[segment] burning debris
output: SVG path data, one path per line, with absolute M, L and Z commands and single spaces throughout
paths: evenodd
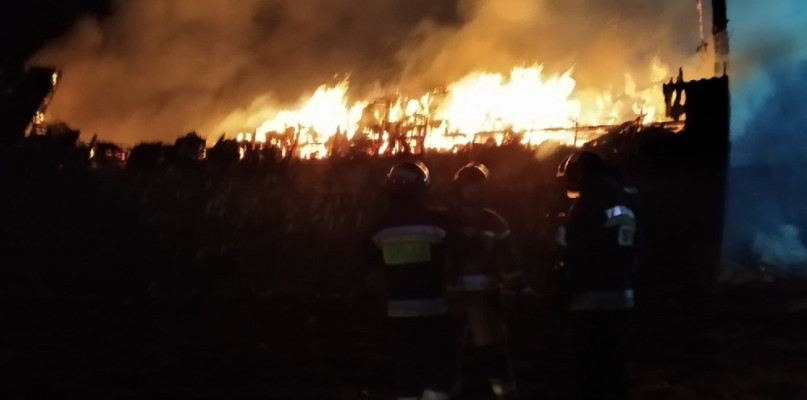
M 576 145 L 589 141 L 606 132 L 610 126 L 623 121 L 617 118 L 625 118 L 645 123 L 660 122 L 664 99 L 659 90 L 637 91 L 634 85 L 626 89 L 625 98 L 615 99 L 608 94 L 578 96 L 574 91 L 576 84 L 571 71 L 545 78 L 542 65 L 515 69 L 507 76 L 491 73 L 472 73 L 441 90 L 435 90 L 418 97 L 400 93 L 367 101 L 359 101 L 350 105 L 347 100 L 348 82 L 344 81 L 332 86 L 322 85 L 297 108 L 271 112 L 272 116 L 252 131 L 239 133 L 235 139 L 246 148 L 269 146 L 277 147 L 285 154 L 290 152 L 302 158 L 321 158 L 345 151 L 346 147 L 359 142 L 369 143 L 369 154 L 421 153 L 427 150 L 452 152 L 476 144 L 500 145 L 513 143 L 533 147 L 550 140 L 566 145 Z
M 90 166 L 95 169 L 120 169 L 124 167 L 127 159 L 128 154 L 127 151 L 118 145 L 110 142 L 96 142 L 94 139 L 90 146 L 89 157 L 91 162 Z

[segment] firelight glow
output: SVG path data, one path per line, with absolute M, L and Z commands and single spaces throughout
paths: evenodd
M 472 73 L 447 86 L 445 91 L 428 93 L 419 97 L 409 97 L 398 94 L 378 107 L 379 102 L 358 101 L 349 106 L 347 98 L 349 82 L 343 81 L 331 86 L 322 84 L 310 97 L 302 99 L 298 107 L 276 111 L 255 130 L 254 140 L 263 144 L 270 137 L 292 132 L 296 139 L 296 148 L 301 158 L 322 158 L 328 154 L 328 144 L 338 134 L 344 134 L 349 141 L 359 134 L 381 142 L 378 152 L 382 154 L 402 150 L 387 143 L 391 135 L 397 135 L 414 148 L 421 138 L 426 149 L 448 151 L 481 139 L 501 145 L 507 133 L 516 134 L 521 144 L 535 147 L 548 139 L 569 145 L 575 142 L 574 127 L 579 124 L 604 125 L 622 122 L 621 117 L 639 118 L 646 122 L 656 122 L 659 109 L 663 109 L 663 98 L 658 88 L 638 91 L 633 79 L 628 75 L 623 93 L 618 96 L 607 93 L 577 97 L 572 68 L 559 75 L 545 76 L 543 66 L 514 67 L 507 76 L 499 73 L 478 72 Z M 653 77 L 660 80 L 667 75 L 667 68 L 654 61 Z

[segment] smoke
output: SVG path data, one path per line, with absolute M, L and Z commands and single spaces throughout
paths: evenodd
M 731 194 L 729 201 L 726 235 L 728 248 L 748 247 L 753 252 L 752 257 L 765 263 L 791 270 L 798 265 L 806 273 L 805 241 L 798 235 L 807 225 L 807 146 L 807 66 L 807 48 L 803 44 L 803 38 L 807 36 L 807 7 L 802 0 L 780 0 L 768 2 L 758 2 L 750 0 L 735 0 L 729 4 L 729 17 L 731 21 L 732 59 L 732 149 Z M 754 260 L 735 260 L 734 264 L 748 264 Z
M 699 41 L 698 18 L 695 2 L 678 2 L 635 0 L 624 1 L 610 0 L 603 1 L 585 0 L 560 1 L 540 0 L 465 0 L 460 5 L 460 14 L 466 23 L 448 27 L 430 23 L 421 24 L 417 32 L 419 39 L 403 49 L 400 56 L 404 63 L 403 81 L 417 89 L 431 88 L 459 78 L 470 72 L 481 69 L 496 72 L 506 72 L 514 66 L 542 63 L 548 72 L 561 73 L 572 67 L 579 87 L 610 91 L 625 88 L 626 73 L 630 73 L 641 89 L 655 86 L 670 75 L 654 73 L 652 60 L 656 58 L 673 67 L 688 66 L 688 78 L 701 77 L 700 58 L 694 54 Z
M 387 87 L 420 92 L 444 85 L 476 69 L 502 73 L 515 66 L 543 63 L 548 74 L 560 74 L 574 66 L 578 88 L 623 92 L 626 85 L 630 91 L 657 90 L 658 81 L 669 78 L 668 70 L 652 59 L 673 67 L 700 63 L 693 51 L 699 42 L 695 1 L 674 4 L 661 0 L 576 0 L 560 2 L 547 0 L 411 0 L 403 3 L 380 0 L 341 1 L 337 0 L 242 0 L 237 3 L 221 0 L 117 0 L 110 15 L 102 19 L 87 18 L 76 23 L 70 34 L 44 47 L 30 62 L 52 64 L 62 68 L 65 74 L 48 116 L 52 120 L 64 120 L 88 133 L 126 143 L 147 140 L 170 140 L 192 129 L 208 136 L 257 127 L 275 107 L 290 106 L 322 84 L 350 76 L 352 96 L 358 98 Z M 690 68 L 687 77 L 692 79 L 700 73 Z
M 789 62 L 781 61 L 760 72 L 761 77 L 749 82 L 756 90 L 749 90 L 740 84 L 740 88 L 735 96 L 740 104 L 754 104 L 745 115 L 741 114 L 735 118 L 743 120 L 734 128 L 735 144 L 732 162 L 736 165 L 772 164 L 804 167 L 807 163 L 807 115 L 803 114 L 807 106 L 807 60 Z
M 732 117 L 733 135 L 736 139 L 754 130 L 748 128 L 750 123 L 764 117 L 768 99 L 778 96 L 775 86 L 795 71 L 787 71 L 796 67 L 807 59 L 807 47 L 802 43 L 807 34 L 807 5 L 801 0 L 779 0 L 767 2 L 759 2 L 751 0 L 736 0 L 731 2 L 728 9 L 731 27 L 732 55 L 731 65 L 732 77 Z M 788 120 L 796 122 L 792 117 Z
M 801 240 L 799 236 L 800 232 L 798 228 L 792 225 L 783 225 L 775 232 L 771 234 L 765 233 L 758 233 L 754 239 L 753 250 L 760 255 L 760 258 L 763 263 L 786 270 L 790 268 L 801 267 L 807 263 L 807 248 Z
M 255 129 L 265 108 L 292 103 L 307 91 L 313 92 L 320 84 L 333 82 L 349 74 L 360 78 L 353 81 L 356 91 L 366 90 L 375 82 L 385 83 L 396 77 L 398 72 L 395 55 L 402 39 L 424 18 L 440 21 L 451 21 L 454 0 L 418 0 L 403 2 L 372 0 L 343 1 L 339 0 L 241 0 L 237 2 L 217 0 L 119 0 L 113 3 L 111 15 L 102 19 L 88 18 L 79 21 L 68 35 L 47 45 L 30 62 L 37 64 L 51 64 L 63 69 L 64 77 L 47 116 L 52 120 L 64 120 L 87 133 L 126 143 L 148 140 L 170 140 L 192 129 L 208 135 L 220 134 L 219 130 Z
M 807 6 L 799 0 L 781 0 L 764 4 L 746 0 L 734 6 L 734 15 L 729 15 L 735 23 L 743 28 L 732 32 L 733 47 L 732 69 L 737 71 L 733 74 L 732 97 L 732 134 L 737 144 L 733 155 L 734 165 L 741 165 L 762 163 L 791 164 L 804 159 L 806 139 L 803 133 L 807 116 L 801 112 L 807 104 L 804 94 L 807 89 L 807 46 L 803 45 L 803 38 L 807 36 Z
M 548 74 L 560 74 L 572 67 L 578 90 L 619 93 L 653 90 L 679 66 L 683 66 L 687 80 L 711 75 L 711 59 L 694 53 L 700 39 L 695 1 L 633 0 L 411 0 L 404 2 L 377 0 L 116 0 L 108 17 L 80 19 L 68 35 L 48 44 L 30 62 L 36 64 L 53 64 L 65 72 L 47 118 L 63 120 L 87 133 L 128 144 L 140 141 L 167 140 L 194 129 L 206 136 L 258 127 L 274 108 L 290 105 L 320 85 L 350 76 L 353 97 L 397 87 L 415 93 L 445 85 L 473 71 L 508 72 L 512 67 L 543 63 Z M 766 185 L 766 173 L 750 179 L 733 178 L 727 228 L 760 258 L 790 261 L 801 243 L 797 233 L 807 224 L 805 196 L 807 161 L 807 47 L 801 44 L 807 33 L 807 8 L 802 0 L 734 0 L 729 2 L 731 58 L 733 165 L 781 166 L 793 178 L 778 186 Z M 705 0 L 705 31 L 708 40 L 711 24 L 709 1 Z M 746 201 L 749 195 L 760 201 Z
M 562 72 L 573 65 L 578 88 L 617 92 L 621 87 L 658 88 L 659 80 L 667 78 L 654 58 L 669 66 L 683 66 L 686 80 L 713 76 L 713 58 L 693 54 L 699 40 L 695 2 L 605 1 L 468 0 L 461 3 L 460 16 L 465 22 L 454 27 L 425 22 L 416 30 L 418 39 L 403 48 L 400 57 L 404 65 L 402 82 L 417 91 L 455 80 L 474 70 L 505 72 L 513 66 L 541 62 L 547 71 Z M 807 33 L 807 5 L 801 0 L 779 0 L 768 2 L 735 0 L 728 2 L 732 59 L 729 70 L 732 86 L 732 162 L 737 165 L 777 166 L 761 171 L 747 170 L 733 179 L 727 226 L 731 246 L 751 249 L 755 258 L 789 264 L 803 262 L 797 255 L 804 245 L 797 232 L 807 224 L 807 177 L 807 71 L 807 46 L 802 45 Z M 707 40 L 711 39 L 710 1 L 705 0 L 704 31 Z

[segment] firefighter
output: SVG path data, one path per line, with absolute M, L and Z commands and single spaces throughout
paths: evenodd
M 642 225 L 643 227 L 640 204 L 641 204 L 639 190 L 636 184 L 636 177 L 632 176 L 621 169 L 613 169 L 614 177 L 621 186 L 626 197 L 625 202 L 626 206 L 634 213 L 635 224 L 636 228 L 634 232 L 634 237 L 632 249 L 633 257 L 633 264 L 632 275 L 634 284 L 638 285 L 639 278 L 637 275 L 640 271 L 642 247 L 643 244 Z M 640 288 L 634 288 L 638 292 Z
M 446 279 L 447 243 L 451 238 L 449 223 L 445 211 L 430 208 L 425 205 L 425 195 L 430 185 L 430 176 L 427 167 L 420 162 L 405 162 L 393 167 L 388 173 L 386 187 L 390 204 L 389 209 L 372 230 L 368 246 L 369 262 L 382 269 L 386 286 L 386 311 L 396 367 L 396 394 L 399 399 L 421 399 L 437 400 L 448 399 L 456 381 L 455 377 L 457 340 L 451 329 L 448 316 L 447 285 Z
M 581 399 L 626 399 L 628 395 L 624 353 L 627 312 L 633 308 L 634 298 L 631 273 L 634 259 L 634 235 L 636 224 L 634 211 L 628 207 L 629 198 L 603 159 L 594 152 L 581 151 L 566 159 L 559 168 L 558 176 L 565 180 L 568 193 L 577 198 L 570 209 L 565 225 L 559 229 L 557 240 L 564 249 L 564 262 L 566 270 L 565 291 L 565 305 L 573 333 L 575 369 L 575 387 Z
M 454 205 L 452 213 L 458 233 L 451 249 L 454 285 L 457 289 L 464 329 L 463 344 L 469 336 L 484 372 L 490 381 L 491 389 L 498 399 L 512 399 L 517 397 L 516 383 L 506 344 L 506 331 L 503 315 L 500 287 L 521 291 L 527 288 L 521 271 L 518 254 L 508 224 L 499 214 L 482 206 L 489 174 L 488 168 L 482 163 L 469 163 L 458 171 L 454 178 L 453 189 Z

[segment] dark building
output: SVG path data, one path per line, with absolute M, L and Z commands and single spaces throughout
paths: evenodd
M 7 147 L 34 131 L 37 124 L 43 122 L 43 116 L 48 104 L 54 93 L 59 77 L 59 72 L 52 68 L 31 68 L 23 71 L 10 70 L 0 71 L 0 123 L 0 146 Z

